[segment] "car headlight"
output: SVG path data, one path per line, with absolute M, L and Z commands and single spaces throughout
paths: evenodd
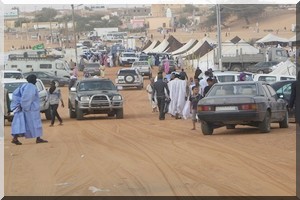
M 118 101 L 122 100 L 122 96 L 118 95 L 114 96 L 113 96 L 112 100 L 117 101 Z
M 82 101 L 89 101 L 90 99 L 90 97 L 88 96 L 83 96 L 79 99 Z

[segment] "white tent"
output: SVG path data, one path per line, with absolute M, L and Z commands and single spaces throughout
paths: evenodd
M 196 40 L 194 39 L 190 39 L 187 43 L 180 48 L 172 52 L 172 55 L 180 54 L 184 52 L 185 52 L 190 49 L 193 44 L 194 44 Z
M 164 39 L 158 46 L 148 52 L 156 53 L 160 53 L 164 52 L 167 48 L 169 44 L 170 43 L 166 40 L 168 39 Z
M 259 50 L 256 48 L 252 46 L 243 40 L 241 40 L 236 44 L 234 44 L 229 41 L 222 43 L 222 55 L 223 57 L 236 56 L 237 52 L 239 54 L 255 54 L 259 53 Z M 198 66 L 203 71 L 207 70 L 209 68 L 216 70 L 217 66 L 215 66 L 214 59 L 214 54 L 217 54 L 217 49 L 214 49 L 203 56 L 199 59 L 192 60 L 190 64 L 194 66 L 194 68 Z
M 257 43 L 261 43 L 276 42 L 289 42 L 289 40 L 288 39 L 279 37 L 270 33 L 269 34 L 257 41 L 255 42 Z
M 288 59 L 288 60 L 284 62 L 280 62 L 278 65 L 274 66 L 274 70 L 268 74 L 281 75 L 288 75 L 297 77 L 296 76 L 296 65 Z
M 154 40 L 149 47 L 142 51 L 146 53 L 150 52 L 154 47 L 155 49 L 156 44 L 160 41 Z
M 205 41 L 209 42 L 208 43 L 208 44 L 213 45 L 213 44 L 217 44 L 217 42 L 209 37 L 207 36 L 206 36 L 200 40 L 204 42 Z

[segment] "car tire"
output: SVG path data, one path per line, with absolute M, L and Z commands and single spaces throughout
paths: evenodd
M 263 121 L 259 123 L 259 127 L 258 127 L 261 133 L 266 133 L 270 132 L 271 128 L 271 125 L 270 120 L 271 116 L 270 111 L 266 111 L 266 114 Z
M 79 109 L 77 103 L 76 105 L 76 109 L 75 107 L 76 115 L 76 119 L 79 120 L 83 120 L 83 113 L 81 109 Z
M 126 83 L 130 83 L 129 84 L 134 82 L 135 80 L 134 76 L 132 75 L 125 75 L 124 79 Z
M 51 120 L 51 114 L 50 105 L 49 107 L 46 111 L 45 109 L 45 117 L 47 120 Z
M 213 133 L 213 128 L 209 123 L 202 121 L 201 124 L 201 128 L 203 135 L 212 135 Z
M 121 109 L 117 109 L 116 112 L 116 119 L 123 119 L 124 118 L 123 109 L 122 107 Z
M 287 110 L 284 118 L 281 122 L 279 122 L 280 129 L 281 128 L 288 128 L 289 126 L 289 117 L 288 112 Z
M 237 125 L 231 124 L 230 125 L 226 125 L 226 129 L 235 129 L 235 126 Z

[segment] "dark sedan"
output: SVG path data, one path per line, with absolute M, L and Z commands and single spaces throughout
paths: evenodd
M 291 94 L 291 84 L 297 80 L 285 80 L 287 81 L 282 81 L 276 82 L 272 84 L 271 85 L 276 92 L 278 96 L 278 97 L 283 99 L 288 103 L 289 103 Z M 293 120 L 295 119 L 295 108 L 289 110 L 289 118 Z
M 100 76 L 100 64 L 98 63 L 88 63 L 83 70 L 84 74 L 87 73 L 88 73 L 92 76 L 96 75 L 99 76 Z
M 29 75 L 32 74 L 36 75 L 38 79 L 40 79 L 43 83 L 45 85 L 50 85 L 52 81 L 55 81 L 56 85 L 62 87 L 69 84 L 70 79 L 65 77 L 59 77 L 54 75 L 53 73 L 40 71 L 31 71 L 33 72 L 29 72 L 23 73 L 23 74 L 25 78 Z
M 278 122 L 281 128 L 288 128 L 288 113 L 287 104 L 283 99 L 279 98 L 273 88 L 268 84 L 264 82 L 244 82 L 218 83 L 214 84 L 206 96 L 198 102 L 198 117 L 201 122 L 201 128 L 204 135 L 211 135 L 214 129 L 225 126 L 229 129 L 233 129 L 237 125 L 248 125 L 258 127 L 261 133 L 270 132 L 270 122 Z
M 277 65 L 278 64 L 280 63 L 277 61 L 270 61 L 268 62 L 260 62 L 254 65 L 251 65 L 247 67 L 247 71 L 254 73 L 258 73 L 261 74 L 265 73 L 265 74 L 269 73 L 273 71 L 273 66 Z

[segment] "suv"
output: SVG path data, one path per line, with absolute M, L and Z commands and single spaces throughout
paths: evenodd
M 120 69 L 117 74 L 117 78 L 115 81 L 116 85 L 119 87 L 137 87 L 138 89 L 142 89 L 143 87 L 143 78 L 140 72 L 137 68 L 122 68 L 124 69 Z
M 47 90 L 46 90 L 44 85 L 40 79 L 37 79 L 36 86 L 38 90 L 39 94 L 40 102 L 40 111 L 45 114 L 46 119 L 49 120 L 51 119 L 51 115 L 50 110 L 49 101 L 47 101 Z M 20 85 L 22 85 L 28 82 L 27 81 L 26 79 L 3 79 L 4 87 L 8 90 L 10 101 L 12 98 L 12 94 L 16 88 L 17 89 Z M 10 115 L 4 117 L 9 120 L 7 121 L 12 121 L 13 117 L 13 113 L 11 111 Z
M 135 53 L 133 52 L 123 52 L 120 54 L 119 61 L 120 65 L 122 66 L 128 64 L 130 65 L 131 64 L 134 62 L 139 60 L 139 59 Z
M 139 69 L 140 72 L 142 76 L 148 76 L 150 80 L 151 77 L 152 79 L 152 72 L 150 64 L 149 65 L 148 61 L 136 61 L 132 64 L 131 68 L 135 68 Z
M 123 98 L 118 92 L 116 87 L 111 80 L 107 79 L 97 78 L 88 78 L 86 79 L 80 80 L 76 82 L 75 86 L 70 89 L 69 96 L 68 105 L 70 118 L 77 118 L 77 120 L 82 120 L 84 115 L 93 114 L 108 114 L 109 117 L 113 117 L 115 114 L 117 119 L 123 119 Z

